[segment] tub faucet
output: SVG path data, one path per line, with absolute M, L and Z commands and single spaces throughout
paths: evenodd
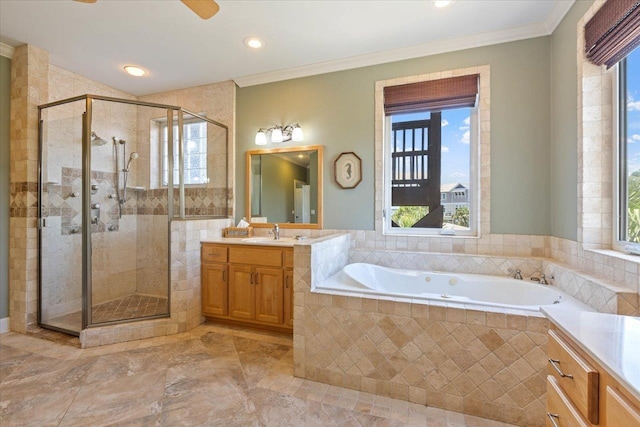
M 516 268 L 517 269 L 511 269 L 509 270 L 511 274 L 510 274 L 514 279 L 521 280 L 523 279 L 521 272 L 521 270 Z
M 551 276 L 547 276 L 543 273 L 540 272 L 540 276 L 539 277 L 533 276 L 529 279 L 532 281 L 538 282 L 539 284 L 546 285 L 550 285 L 549 279 L 550 280 L 551 280 L 555 277 Z
M 269 233 L 274 235 L 274 240 L 279 240 L 280 238 L 279 233 L 280 229 L 278 224 L 277 223 L 273 225 L 273 230 L 269 231 L 271 232 Z

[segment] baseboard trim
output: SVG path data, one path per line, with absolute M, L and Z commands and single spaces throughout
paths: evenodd
M 10 328 L 9 326 L 10 324 L 10 319 L 11 318 L 8 317 L 0 319 L 0 334 L 2 334 L 8 332 L 9 332 Z

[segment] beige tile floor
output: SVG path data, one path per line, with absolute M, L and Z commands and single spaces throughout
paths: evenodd
M 340 426 L 415 426 L 488 427 L 507 426 L 502 423 L 296 378 L 292 374 L 292 339 L 287 336 L 210 324 L 204 324 L 187 333 L 87 349 L 79 349 L 69 345 L 11 332 L 0 336 L 0 426 L 96 426 L 107 425 L 130 426 Z

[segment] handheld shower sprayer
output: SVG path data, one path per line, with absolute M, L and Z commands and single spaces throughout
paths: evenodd
M 128 162 L 125 169 L 122 171 L 127 172 L 129 172 L 129 168 L 132 161 L 136 160 L 139 156 L 140 155 L 136 152 L 132 152 L 130 155 Z
M 127 184 L 129 169 L 132 161 L 137 159 L 140 155 L 136 152 L 132 152 L 129 157 L 129 159 L 125 167 L 124 162 L 126 158 L 126 141 L 115 137 L 112 137 L 115 155 L 116 185 L 116 195 L 119 207 L 119 217 L 122 218 L 123 208 L 127 200 Z M 123 165 L 123 169 L 119 169 L 120 162 L 119 157 L 119 145 L 122 145 Z M 120 180 L 120 175 L 121 171 L 123 176 L 123 184 L 121 189 Z

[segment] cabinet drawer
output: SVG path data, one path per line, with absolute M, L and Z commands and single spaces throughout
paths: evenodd
M 611 427 L 615 426 L 636 427 L 640 427 L 640 408 L 638 408 L 625 397 L 615 390 L 607 386 L 606 391 L 606 425 Z
M 283 263 L 282 249 L 278 248 L 238 247 L 229 247 L 229 263 L 264 266 L 281 267 Z
M 598 394 L 599 376 L 597 370 L 593 367 L 572 349 L 556 331 L 550 330 L 549 334 L 548 347 L 548 372 L 557 382 L 560 387 L 586 419 L 594 424 L 598 424 Z
M 546 425 L 549 427 L 588 427 L 590 423 L 587 423 L 579 412 L 562 390 L 560 386 L 554 377 L 550 375 L 547 378 L 547 404 Z
M 293 268 L 293 250 L 284 250 L 284 267 L 291 268 Z
M 201 254 L 202 262 L 227 262 L 227 248 L 222 246 L 203 244 Z

